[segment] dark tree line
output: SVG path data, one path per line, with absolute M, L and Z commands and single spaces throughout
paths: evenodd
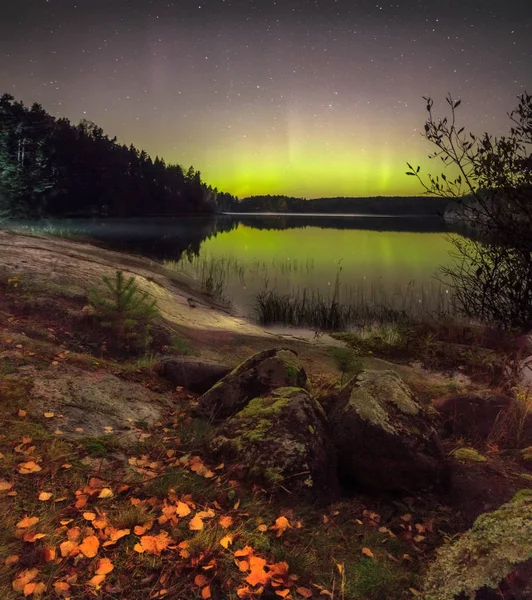
M 105 135 L 102 129 L 87 120 L 75 125 L 65 118 L 57 119 L 50 115 L 37 103 L 29 108 L 5 93 L 0 99 L 0 217 L 15 218 L 37 218 L 49 216 L 91 215 L 109 217 L 122 217 L 187 214 L 205 214 L 227 209 L 235 200 L 232 196 L 220 192 L 202 181 L 200 172 L 191 167 L 186 172 L 180 165 L 168 165 L 157 156 L 154 161 L 145 151 L 119 144 L 116 139 Z
M 277 195 L 247 197 L 232 206 L 232 210 L 240 212 L 314 213 L 343 214 L 402 215 L 443 215 L 449 200 L 435 198 L 417 197 L 344 197 L 307 199 Z

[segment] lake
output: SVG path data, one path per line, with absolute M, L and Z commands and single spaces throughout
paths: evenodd
M 444 221 L 436 217 L 392 217 L 355 215 L 222 215 L 213 217 L 139 220 L 58 220 L 22 225 L 36 231 L 67 236 L 82 236 L 114 248 L 137 253 L 163 262 L 172 269 L 184 273 L 198 281 L 205 291 L 230 304 L 238 314 L 255 317 L 256 295 L 266 289 L 285 294 L 331 299 L 334 295 L 342 303 L 358 306 L 388 306 L 418 318 L 431 313 L 451 310 L 451 291 L 435 277 L 439 265 L 450 265 L 448 229 Z

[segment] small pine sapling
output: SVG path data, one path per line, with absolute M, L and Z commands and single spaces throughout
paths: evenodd
M 160 314 L 157 308 L 155 300 L 150 300 L 147 292 L 140 292 L 134 277 L 125 278 L 123 271 L 117 271 L 114 280 L 104 275 L 102 279 L 108 293 L 104 296 L 98 289 L 91 289 L 88 299 L 100 321 L 102 326 L 111 328 L 117 336 L 117 341 L 121 342 L 137 337 L 141 332 L 147 340 L 150 323 Z

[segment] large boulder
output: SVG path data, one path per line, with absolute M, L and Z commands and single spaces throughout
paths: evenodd
M 176 386 L 181 386 L 190 391 L 197 393 L 204 393 L 207 391 L 230 372 L 231 368 L 223 364 L 200 358 L 185 356 L 178 356 L 176 357 L 166 357 L 162 359 L 159 367 L 161 375 L 168 379 Z
M 304 369 L 300 363 L 295 352 L 285 349 L 272 349 L 255 354 L 240 365 L 215 385 L 200 398 L 196 413 L 200 416 L 215 420 L 230 417 L 246 406 L 251 399 L 268 394 L 277 388 L 284 387 L 294 387 L 305 388 L 307 384 L 307 377 Z
M 336 490 L 336 468 L 335 451 L 328 429 L 326 416 L 320 404 L 303 389 L 293 388 L 279 388 L 268 396 L 252 399 L 244 409 L 226 421 L 220 428 L 210 444 L 211 451 L 221 460 L 231 463 L 243 476 L 250 477 L 269 488 L 283 488 L 301 495 L 328 496 Z
M 344 484 L 385 491 L 414 490 L 433 486 L 442 488 L 447 482 L 447 469 L 436 431 L 431 426 L 427 414 L 415 399 L 412 391 L 395 372 L 366 370 L 350 381 L 329 408 L 329 417 L 332 433 L 337 449 L 340 475 Z
M 424 578 L 423 600 L 453 600 L 457 599 L 494 600 L 501 598 L 508 600 L 526 600 L 532 598 L 532 490 L 522 490 L 509 502 L 493 512 L 484 514 L 478 517 L 471 529 L 457 540 L 444 546 L 438 551 L 437 556 Z

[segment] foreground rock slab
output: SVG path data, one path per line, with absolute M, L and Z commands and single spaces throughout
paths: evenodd
M 197 410 L 197 415 L 213 420 L 223 419 L 233 415 L 245 407 L 251 399 L 266 395 L 278 388 L 287 387 L 305 388 L 307 384 L 307 377 L 304 369 L 293 351 L 285 349 L 274 349 L 261 352 L 249 358 L 220 381 L 200 398 Z
M 32 405 L 45 412 L 55 413 L 53 419 L 48 420 L 50 425 L 61 430 L 65 435 L 74 437 L 87 436 L 98 436 L 106 433 L 131 430 L 140 421 L 151 423 L 159 419 L 165 403 L 165 398 L 148 390 L 140 384 L 124 381 L 113 375 L 105 373 L 89 373 L 81 371 L 67 374 L 57 374 L 33 378 Z
M 281 487 L 290 492 L 296 492 L 300 495 L 328 495 L 336 491 L 336 460 L 334 447 L 328 431 L 326 415 L 319 403 L 304 390 L 296 388 L 279 388 L 269 396 L 251 400 L 246 407 L 221 426 L 210 445 L 211 449 L 219 458 L 236 464 L 237 470 L 271 488 Z
M 415 399 L 412 391 L 395 372 L 366 370 L 348 383 L 336 399 L 328 405 L 331 432 L 337 448 L 340 475 L 344 484 L 382 491 L 406 491 L 432 487 L 445 487 L 447 480 L 447 468 L 436 431 L 432 428 L 427 414 Z

